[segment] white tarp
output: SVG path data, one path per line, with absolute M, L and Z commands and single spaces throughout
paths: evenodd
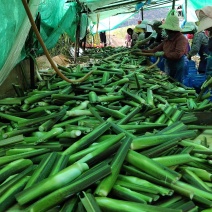
M 196 18 L 195 10 L 198 9 L 199 9 L 206 6 L 212 6 L 212 0 L 187 0 L 187 21 L 190 22 L 194 22 L 198 21 L 197 16 Z M 185 9 L 185 4 L 183 4 L 183 8 Z

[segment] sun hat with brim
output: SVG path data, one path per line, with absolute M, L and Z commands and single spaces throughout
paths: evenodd
M 165 23 L 159 26 L 159 28 L 161 28 L 174 31 L 181 31 L 181 29 L 179 25 L 179 18 L 177 14 L 176 10 L 171 10 L 168 14 L 166 18 Z
M 212 6 L 207 6 L 205 7 L 204 7 L 201 9 L 195 11 L 196 13 L 196 15 L 198 18 L 199 19 L 198 32 L 200 32 L 209 28 L 212 27 Z
M 152 27 L 156 28 L 160 26 L 161 24 L 162 26 L 162 22 L 157 20 L 154 20 L 148 23 L 148 25 L 150 25 Z
M 134 32 L 135 31 L 137 33 L 145 32 L 144 31 L 145 28 L 146 30 L 146 25 L 141 23 L 141 24 L 135 26 Z
M 144 32 L 144 29 L 136 27 L 134 29 L 135 34 L 136 33 L 140 33 Z
M 140 23 L 142 24 L 136 25 L 136 27 L 144 29 L 146 29 L 146 24 Z
M 162 22 L 160 21 L 155 21 L 152 26 L 152 27 L 156 28 L 160 26 L 161 24 L 162 26 Z
M 141 23 L 146 25 L 150 23 L 151 23 L 151 21 L 146 19 L 144 19 L 144 21 L 143 19 Z
M 184 26 L 183 26 L 181 31 L 182 31 L 183 34 L 189 34 L 190 33 L 191 34 L 196 32 L 197 30 L 197 25 L 196 27 L 195 23 L 191 22 L 186 22 Z

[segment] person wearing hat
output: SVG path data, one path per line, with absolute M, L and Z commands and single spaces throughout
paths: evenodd
M 134 31 L 132 28 L 128 28 L 127 31 L 128 35 L 129 34 L 131 38 L 131 47 L 133 47 L 136 43 L 139 38 L 140 40 L 139 35 L 142 33 L 144 33 L 144 26 L 143 28 L 139 25 L 141 24 L 137 25 L 136 25 L 134 29 Z
M 209 38 L 208 37 L 205 33 L 204 31 L 198 32 L 197 31 L 197 26 L 192 22 L 187 22 L 182 29 L 182 33 L 187 34 L 192 34 L 194 35 L 192 41 L 191 47 L 189 53 L 188 51 L 187 57 L 190 61 L 191 59 L 191 57 L 197 55 L 197 53 L 200 57 L 200 60 L 198 70 L 199 73 L 201 74 L 205 73 L 207 62 L 207 58 L 206 54 L 208 54 L 208 42 Z
M 198 27 L 198 31 L 196 32 L 201 32 L 205 30 L 207 30 L 209 34 L 208 47 L 208 54 L 207 61 L 206 72 L 205 70 L 206 75 L 208 75 L 212 76 L 212 6 L 206 6 L 201 9 L 199 9 L 195 11 L 197 16 L 199 20 Z
M 137 48 L 141 48 L 141 49 L 145 47 L 151 48 L 151 49 L 155 47 L 156 46 L 161 43 L 162 39 L 162 34 L 161 36 L 162 29 L 158 27 L 163 23 L 159 21 L 154 21 L 152 25 L 152 23 L 149 23 L 149 26 L 150 24 L 153 30 L 153 32 L 146 38 L 141 39 L 141 41 L 139 38 L 134 47 Z M 147 46 L 144 46 L 145 45 Z
M 187 53 L 187 48 L 188 42 L 184 35 L 181 33 L 181 29 L 179 26 L 179 18 L 177 14 L 176 10 L 171 10 L 167 15 L 165 23 L 158 27 L 166 30 L 167 38 L 160 44 L 154 48 L 149 50 L 143 50 L 143 52 L 150 53 L 154 53 L 154 56 L 158 57 L 163 56 L 166 58 L 166 63 L 168 70 L 167 74 L 173 78 L 177 81 L 182 82 L 184 73 L 184 58 Z
M 138 25 L 134 28 L 136 29 L 138 34 L 138 38 L 137 41 L 141 41 L 141 40 L 145 39 L 146 28 L 146 24 L 141 23 L 141 24 Z
M 158 45 L 163 41 L 162 32 L 162 28 L 159 27 L 163 24 L 162 23 L 161 21 L 156 21 L 158 20 L 154 21 L 152 25 L 151 24 L 154 33 L 154 31 L 156 32 L 156 36 L 152 38 L 154 38 L 154 40 L 152 44 L 147 47 L 150 49 L 152 49 Z

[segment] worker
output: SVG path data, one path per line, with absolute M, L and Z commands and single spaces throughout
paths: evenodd
M 106 36 L 106 32 L 104 31 L 102 32 L 100 32 L 100 41 L 103 47 L 106 47 L 107 45 Z
M 153 43 L 147 47 L 150 49 L 152 49 L 158 45 L 163 41 L 162 32 L 162 28 L 159 27 L 163 24 L 161 23 L 163 22 L 155 20 L 154 22 L 153 20 L 153 24 L 149 24 L 152 26 L 153 32 L 156 32 L 156 36 L 153 35 L 152 37 L 154 38 L 153 41 Z
M 139 36 L 138 35 L 138 40 L 136 41 L 140 41 L 144 39 L 145 39 L 146 27 L 147 27 L 146 24 L 140 23 L 142 24 L 137 25 L 135 28 L 136 31 L 139 31 L 137 32 Z
M 151 48 L 149 47 L 153 48 L 153 47 L 158 45 L 161 41 L 162 37 L 161 33 L 162 29 L 161 28 L 157 28 L 162 24 L 160 21 L 156 21 L 153 23 L 149 22 L 148 25 L 151 25 L 153 30 L 151 34 L 150 34 L 147 38 L 145 34 L 143 37 L 143 39 L 138 39 L 138 40 L 134 46 L 134 48 L 141 48 L 139 49 L 148 48 L 146 47 Z
M 142 24 L 142 23 L 138 25 L 135 28 L 135 30 L 138 34 L 138 38 L 133 46 L 133 48 L 138 48 L 142 49 L 145 48 L 145 44 L 148 42 L 149 42 L 150 39 L 144 38 L 146 37 L 145 32 L 146 34 L 146 24 Z
M 154 53 L 154 56 L 158 57 L 163 56 L 166 58 L 166 63 L 168 70 L 167 74 L 173 78 L 177 81 L 181 82 L 183 81 L 184 67 L 184 58 L 187 53 L 187 44 L 188 42 L 184 35 L 181 33 L 181 29 L 179 26 L 179 18 L 177 14 L 176 10 L 170 10 L 166 18 L 166 22 L 158 27 L 166 30 L 167 38 L 160 44 L 154 48 L 149 50 L 142 50 L 143 52 L 150 53 Z
M 131 46 L 132 48 L 135 44 L 138 38 L 138 34 L 131 28 L 129 28 L 128 27 L 127 32 L 130 36 L 131 37 L 130 41 L 131 40 L 130 44 L 131 42 Z
M 208 54 L 207 61 L 206 72 L 205 70 L 206 75 L 208 75 L 212 76 L 212 6 L 206 6 L 201 9 L 195 11 L 197 16 L 199 20 L 198 31 L 196 32 L 201 32 L 205 30 L 207 30 L 209 32 L 208 49 Z
M 192 22 L 186 22 L 182 30 L 182 33 L 189 34 L 189 35 L 192 34 L 194 35 L 192 41 L 190 50 L 187 55 L 187 57 L 190 61 L 191 59 L 191 57 L 197 55 L 197 53 L 200 57 L 200 60 L 198 68 L 198 73 L 200 74 L 204 74 L 206 69 L 207 62 L 207 58 L 206 54 L 208 54 L 208 42 L 209 38 L 208 37 L 205 33 L 204 31 L 198 32 L 197 31 L 197 26 Z
M 127 33 L 125 37 L 125 43 L 127 48 L 131 47 L 131 36 Z

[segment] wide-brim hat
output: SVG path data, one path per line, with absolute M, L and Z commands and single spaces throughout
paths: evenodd
M 160 21 L 155 21 L 152 26 L 152 27 L 157 28 L 162 25 L 162 22 Z
M 168 14 L 166 18 L 165 23 L 159 26 L 159 28 L 161 28 L 174 31 L 181 31 L 181 29 L 179 25 L 179 18 L 177 14 L 176 10 L 171 10 Z
M 148 23 L 148 25 L 150 25 L 151 27 L 158 28 L 161 24 L 162 26 L 162 22 L 157 20 L 154 20 Z
M 136 27 L 144 29 L 146 29 L 146 24 L 140 23 L 142 24 L 137 25 Z
M 181 31 L 183 32 L 181 33 L 187 34 L 191 33 L 195 33 L 197 31 L 197 27 L 194 22 L 186 22 L 184 26 L 183 26 Z
M 198 18 L 199 19 L 198 32 L 200 32 L 209 28 L 212 27 L 212 6 L 207 6 L 200 9 L 196 10 L 196 15 Z
M 144 30 L 140 28 L 136 28 L 135 26 L 134 31 L 136 33 L 142 33 Z
M 134 32 L 139 33 L 145 32 L 144 31 L 145 28 L 146 30 L 146 25 L 141 23 L 141 24 L 136 25 L 134 29 Z

